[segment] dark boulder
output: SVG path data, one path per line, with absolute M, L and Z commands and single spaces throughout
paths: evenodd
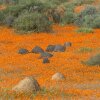
M 49 59 L 47 58 L 43 58 L 43 62 L 44 64 L 49 63 L 50 63 Z
M 56 73 L 52 76 L 52 80 L 54 80 L 58 81 L 66 79 L 65 78 L 65 77 L 62 73 L 58 72 Z
M 39 53 L 43 53 L 44 51 L 41 47 L 37 46 L 35 46 L 32 50 L 31 52 L 34 53 L 38 54 Z
M 56 44 L 54 51 L 57 52 L 64 52 L 66 49 L 66 47 L 59 44 L 57 46 Z
M 51 53 L 46 52 L 42 52 L 40 56 L 40 58 L 49 58 L 53 56 Z
M 30 52 L 26 49 L 22 48 L 20 49 L 19 49 L 18 53 L 21 54 L 26 54 Z
M 55 45 L 48 45 L 46 49 L 47 52 L 53 52 L 55 48 Z

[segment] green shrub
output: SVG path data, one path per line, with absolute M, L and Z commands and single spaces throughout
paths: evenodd
M 76 5 L 76 6 L 84 4 L 84 0 L 73 0 L 74 5 Z
M 84 4 L 90 4 L 94 2 L 96 0 L 74 0 L 73 3 L 77 6 Z
M 10 15 L 8 16 L 6 16 L 4 22 L 4 24 L 10 27 L 12 27 L 13 26 L 14 18 L 15 20 L 14 16 Z
M 17 31 L 26 32 L 32 31 L 37 32 L 45 32 L 50 31 L 51 27 L 51 23 L 50 22 L 46 16 L 42 14 L 37 12 L 33 13 L 26 12 L 28 13 L 25 13 L 19 16 L 14 22 L 14 26 Z
M 98 16 L 97 15 L 93 21 L 92 26 L 94 28 L 100 28 L 100 14 Z
M 70 12 L 74 12 L 75 6 L 72 2 L 65 2 L 67 3 L 63 3 L 64 7 L 65 7 L 65 11 L 68 12 L 69 11 Z
M 82 61 L 82 63 L 87 65 L 90 66 L 94 66 L 99 65 L 100 67 L 100 53 L 98 54 L 97 54 L 94 56 L 90 58 L 86 61 Z
M 61 24 L 66 25 L 66 24 L 70 24 L 74 22 L 74 18 L 75 16 L 73 12 L 65 12 L 65 13 L 61 20 Z
M 22 5 L 23 4 L 30 4 L 39 0 L 19 0 L 18 3 Z
M 52 0 L 48 1 L 49 3 L 51 1 L 53 3 L 59 5 L 62 3 L 64 3 L 68 1 L 69 0 Z
M 0 5 L 3 4 L 3 0 L 0 0 Z
M 9 6 L 4 10 L 3 11 L 5 15 L 6 16 L 11 15 L 17 17 L 18 17 L 18 16 L 25 7 L 24 5 L 17 5 L 13 6 Z
M 4 14 L 1 10 L 0 12 L 0 24 L 3 24 L 4 18 Z
M 17 4 L 19 0 L 0 0 L 0 4 L 8 4 L 6 5 L 11 4 Z
M 97 13 L 97 8 L 96 10 L 95 6 L 92 6 L 90 5 L 86 7 L 80 14 L 80 15 L 84 16 L 89 15 L 93 15 Z
M 93 6 L 87 6 L 85 10 L 81 11 L 78 15 L 76 15 L 75 19 L 75 23 L 74 21 L 75 25 L 86 27 L 92 27 L 93 21 L 95 19 L 95 15 L 98 13 L 96 8 Z
M 74 13 L 74 9 L 76 6 L 77 5 L 81 5 L 85 3 L 91 3 L 95 0 L 74 0 L 70 2 L 68 2 L 65 0 L 8 0 L 10 3 L 15 2 L 16 2 L 16 5 L 8 5 L 7 8 L 2 11 L 0 11 L 0 24 L 6 24 L 7 26 L 11 26 L 15 28 L 18 31 L 23 31 L 27 32 L 32 31 L 36 32 L 47 31 L 51 28 L 51 24 L 50 20 L 52 20 L 52 22 L 61 24 L 63 25 L 76 23 L 74 24 L 83 27 L 90 27 L 88 28 L 90 29 L 83 28 L 79 29 L 78 32 L 82 32 L 89 33 L 93 31 L 91 28 L 100 28 L 100 15 L 98 13 L 97 9 L 93 6 L 87 6 L 85 10 L 84 10 L 78 14 L 76 14 Z M 64 15 L 62 14 L 58 11 L 60 6 L 64 8 Z M 62 9 L 61 7 L 60 11 Z
M 91 28 L 85 28 L 87 27 L 83 28 L 84 27 L 80 28 L 75 32 L 80 33 L 93 33 L 93 29 Z
M 8 6 L 4 11 L 5 14 L 8 15 L 12 15 L 16 17 L 17 17 L 24 11 L 22 10 L 26 10 L 32 12 L 36 11 L 40 12 L 44 10 L 45 9 L 45 5 L 43 3 L 39 2 L 35 2 L 34 0 L 30 0 L 30 3 L 28 0 L 26 4 L 23 0 L 24 3 L 22 4 L 20 3 L 16 5 Z M 20 0 L 20 2 L 21 2 L 21 1 Z
M 59 13 L 57 12 L 52 12 L 51 16 L 52 16 L 54 24 L 55 23 L 60 23 L 61 19 L 61 17 Z
M 90 4 L 95 2 L 95 0 L 85 0 L 84 3 L 85 4 Z
M 92 28 L 93 26 L 93 21 L 95 18 L 95 16 L 87 15 L 84 17 L 83 25 L 84 27 L 88 27 Z

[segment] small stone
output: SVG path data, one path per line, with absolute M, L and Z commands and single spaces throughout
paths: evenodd
M 47 58 L 43 58 L 43 62 L 44 64 L 49 63 L 50 63 L 49 59 Z
M 65 78 L 66 77 L 62 74 L 58 72 L 59 73 L 57 73 L 52 76 L 52 80 L 64 80 Z
M 36 46 L 32 49 L 32 53 L 36 53 L 36 54 L 44 52 L 44 51 L 41 47 L 37 46 Z
M 48 45 L 46 51 L 49 52 L 53 52 L 55 48 L 55 45 Z
M 72 45 L 72 43 L 70 42 L 65 42 L 64 45 L 66 47 L 71 47 Z
M 54 51 L 57 52 L 64 52 L 66 49 L 67 48 L 59 44 L 57 46 L 56 44 Z
M 49 58 L 53 56 L 53 54 L 47 52 L 43 52 L 42 54 L 41 52 L 40 58 Z
M 37 81 L 38 80 L 36 80 L 32 77 L 26 77 L 26 78 L 20 81 L 16 86 L 12 88 L 13 91 L 18 92 L 25 92 L 26 93 L 39 91 L 40 90 L 40 86 Z
M 17 52 L 20 54 L 26 54 L 30 52 L 26 49 L 22 48 Z

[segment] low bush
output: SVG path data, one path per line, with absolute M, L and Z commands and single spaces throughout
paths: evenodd
M 92 28 L 88 28 L 84 27 L 86 28 L 80 28 L 75 32 L 80 33 L 93 33 L 93 29 Z
M 61 19 L 61 17 L 59 13 L 57 12 L 52 12 L 52 15 L 51 15 L 53 19 L 53 22 L 56 23 L 60 23 Z
M 69 11 L 74 12 L 74 10 L 76 6 L 71 2 L 67 2 L 62 4 L 64 5 L 66 11 L 68 12 Z
M 93 21 L 95 18 L 95 16 L 87 15 L 86 15 L 83 20 L 83 25 L 81 26 L 88 27 L 89 27 L 89 29 L 93 27 Z
M 84 4 L 84 0 L 73 0 L 74 5 L 76 5 L 76 6 Z
M 86 61 L 82 61 L 82 63 L 87 65 L 90 66 L 97 66 L 95 65 L 100 66 L 100 53 L 98 54 L 97 54 L 94 56 L 90 58 Z
M 80 16 L 93 15 L 97 13 L 97 11 L 96 7 L 89 5 L 80 13 Z
M 73 3 L 77 6 L 84 4 L 90 4 L 94 2 L 96 0 L 73 0 Z
M 4 16 L 4 14 L 1 10 L 0 12 L 0 24 L 3 24 Z
M 13 25 L 14 20 L 15 18 L 13 16 L 9 15 L 10 16 L 6 16 L 4 21 L 5 25 L 9 26 L 10 27 L 14 26 Z
M 59 5 L 62 3 L 64 3 L 68 1 L 69 0 L 49 0 L 53 3 Z
M 45 32 L 43 31 L 48 32 L 51 30 L 51 24 L 47 17 L 43 14 L 37 12 L 33 13 L 26 12 L 26 13 L 20 15 L 14 22 L 14 27 L 17 31 L 26 32 L 32 31 L 37 32 Z
M 86 9 L 85 9 L 82 11 L 77 15 L 76 15 L 75 19 L 75 23 L 74 21 L 75 25 L 76 25 L 84 27 L 88 27 L 92 28 L 93 27 L 93 23 L 94 19 L 98 18 L 95 16 L 98 14 L 97 9 L 93 6 L 87 6 Z
M 74 22 L 75 14 L 72 12 L 65 12 L 64 16 L 62 17 L 61 22 L 62 25 L 71 24 Z
M 100 28 L 100 14 L 98 15 L 97 15 L 93 21 L 92 26 L 94 28 Z
M 24 5 L 22 4 L 26 5 L 24 4 L 30 4 L 34 2 L 34 3 L 39 0 L 18 0 L 18 4 Z
M 22 12 L 25 7 L 24 5 L 16 5 L 14 6 L 8 6 L 5 10 L 4 8 L 3 12 L 5 15 L 6 16 L 11 15 L 17 17 L 18 17 L 21 12 L 21 10 Z
M 24 11 L 22 10 L 28 10 L 26 11 L 32 12 L 36 11 L 41 12 L 45 9 L 45 5 L 44 4 L 40 2 L 36 2 L 35 0 L 30 0 L 30 3 L 29 1 L 25 1 L 25 2 L 23 0 L 22 0 L 16 5 L 12 5 L 7 7 L 4 11 L 4 12 L 7 16 L 9 14 L 14 16 L 17 17 Z M 24 2 L 25 3 L 20 3 L 22 1 Z

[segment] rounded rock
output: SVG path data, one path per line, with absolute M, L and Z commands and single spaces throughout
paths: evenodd
M 42 52 L 40 56 L 40 58 L 49 58 L 53 56 L 53 54 L 46 52 Z
M 57 46 L 56 44 L 54 51 L 57 52 L 64 52 L 66 49 L 66 47 L 59 44 Z
M 48 45 L 46 49 L 47 52 L 53 52 L 55 48 L 55 45 Z
M 30 52 L 26 49 L 22 48 L 17 52 L 20 54 L 26 54 Z
M 36 46 L 32 49 L 32 53 L 34 53 L 38 54 L 44 52 L 44 51 L 41 47 L 37 46 Z
M 37 81 L 38 80 L 36 80 L 32 77 L 26 77 L 26 78 L 20 81 L 16 86 L 12 88 L 13 91 L 18 92 L 25 92 L 26 93 L 39 91 L 40 90 L 40 86 Z
M 47 58 L 43 58 L 43 62 L 44 64 L 49 63 L 50 63 L 49 59 Z
M 58 80 L 56 81 L 60 80 L 64 80 L 65 78 L 65 76 L 61 73 L 57 72 L 59 73 L 57 73 L 52 76 L 52 80 Z

